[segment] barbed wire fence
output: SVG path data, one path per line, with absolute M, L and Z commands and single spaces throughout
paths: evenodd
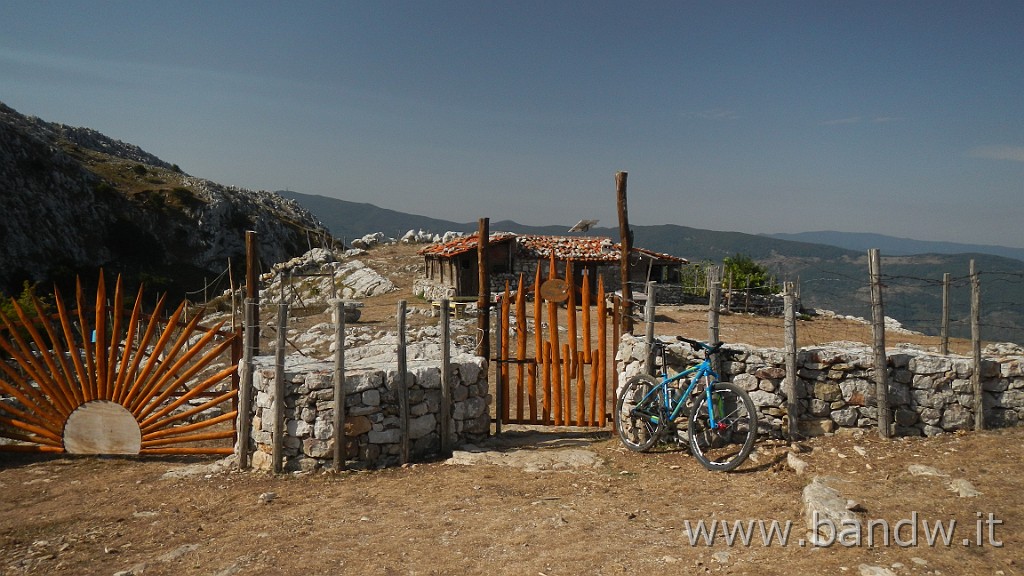
M 938 348 L 940 352 L 971 354 L 972 314 L 976 314 L 981 340 L 987 343 L 1007 341 L 1024 347 L 1024 271 L 948 271 L 936 277 L 900 273 L 898 265 L 887 271 L 884 259 L 879 278 L 881 284 L 887 346 L 913 345 Z M 797 302 L 800 346 L 834 340 L 873 344 L 871 282 L 866 265 L 841 268 L 810 267 L 800 270 L 801 274 L 784 280 L 793 283 Z M 756 337 L 754 344 L 781 347 L 784 337 L 783 314 L 785 301 L 781 292 L 769 293 L 757 288 L 730 288 L 728 277 L 721 284 L 719 330 L 723 340 L 742 334 Z M 708 307 L 711 282 L 707 280 L 720 273 L 712 262 L 696 263 L 681 284 L 656 284 L 658 305 L 698 309 Z M 679 332 L 697 337 L 709 329 L 705 321 L 690 314 L 678 323 Z M 976 280 L 981 298 L 977 310 L 972 311 L 972 285 Z M 647 287 L 638 283 L 633 291 L 646 293 Z M 834 318 L 842 321 L 822 322 Z

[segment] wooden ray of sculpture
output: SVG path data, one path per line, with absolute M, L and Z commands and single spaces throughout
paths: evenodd
M 190 447 L 186 444 L 234 437 L 234 429 L 206 430 L 224 422 L 232 422 L 238 413 L 234 410 L 189 424 L 182 422 L 230 402 L 238 395 L 235 389 L 215 395 L 207 392 L 234 375 L 236 368 L 233 363 L 198 382 L 192 382 L 233 344 L 234 335 L 215 343 L 223 322 L 209 330 L 198 327 L 202 314 L 191 319 L 174 338 L 185 309 L 184 301 L 164 324 L 159 321 L 166 299 L 161 298 L 150 316 L 143 316 L 141 289 L 126 323 L 124 319 L 123 285 L 118 276 L 112 307 L 108 307 L 103 273 L 99 277 L 93 316 L 89 317 L 80 280 L 76 288 L 76 313 L 69 312 L 59 291 L 55 289 L 56 325 L 37 298 L 31 297 L 35 315 L 33 319 L 16 300 L 11 302 L 19 323 L 0 315 L 7 337 L 0 337 L 0 350 L 19 367 L 0 361 L 0 394 L 9 398 L 0 398 L 0 435 L 18 443 L 0 445 L 0 450 L 63 452 L 78 454 L 197 454 L 202 453 L 231 454 L 231 447 Z M 186 403 L 200 396 L 213 396 L 202 404 L 178 412 Z

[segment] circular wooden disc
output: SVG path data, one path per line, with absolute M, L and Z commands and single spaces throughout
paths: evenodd
M 72 454 L 108 455 L 125 454 L 138 455 L 141 449 L 141 430 L 134 416 L 125 408 L 119 404 L 104 400 L 98 400 L 85 403 L 72 412 L 65 423 L 63 439 L 65 451 Z
M 569 286 L 563 279 L 553 278 L 547 280 L 540 285 L 540 293 L 542 298 L 547 301 L 560 303 L 566 301 L 569 295 Z

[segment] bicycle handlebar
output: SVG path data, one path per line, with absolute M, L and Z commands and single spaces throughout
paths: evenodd
M 728 359 L 738 353 L 737 351 L 723 348 L 724 342 L 720 341 L 710 344 L 680 336 L 675 336 L 676 341 L 680 341 L 689 344 L 694 351 L 702 351 L 708 356 L 719 354 Z M 655 346 L 664 346 L 669 343 L 659 339 L 655 339 Z
M 703 351 L 710 355 L 718 353 L 722 348 L 724 342 L 720 341 L 710 344 L 676 335 L 677 340 L 688 343 L 694 351 Z

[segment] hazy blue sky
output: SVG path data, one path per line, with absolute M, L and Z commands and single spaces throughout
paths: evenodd
M 462 222 L 512 219 L 529 225 L 570 224 L 583 217 L 616 227 L 614 173 L 629 171 L 629 216 L 633 224 L 676 223 L 694 227 L 755 233 L 836 230 L 1024 247 L 1024 1 L 660 2 L 384 2 L 74 1 L 0 0 L 0 100 L 24 114 L 96 130 L 141 147 L 193 175 L 252 189 L 290 189 Z

